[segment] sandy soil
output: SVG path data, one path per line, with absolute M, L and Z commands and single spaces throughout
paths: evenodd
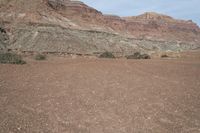
M 111 60 L 101 59 L 71 59 L 59 58 L 46 61 L 30 61 L 25 65 L 0 65 L 0 133 L 78 133 L 200 133 L 200 59 L 186 60 L 179 59 L 141 60 L 133 60 L 117 59 Z

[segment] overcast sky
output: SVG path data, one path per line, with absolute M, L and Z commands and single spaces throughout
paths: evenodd
M 141 14 L 145 12 L 149 12 L 151 11 L 169 15 L 175 18 L 190 20 L 190 19 L 199 24 L 200 26 L 200 0 L 80 0 L 82 1 L 88 5 L 100 11 L 105 14 L 113 14 L 121 16 L 132 16 Z

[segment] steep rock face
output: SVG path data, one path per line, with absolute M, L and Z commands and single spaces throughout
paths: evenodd
M 200 31 L 198 26 L 191 21 L 176 20 L 169 16 L 155 13 L 146 13 L 138 16 L 128 17 L 122 17 L 111 15 L 104 15 L 95 9 L 90 7 L 79 1 L 69 0 L 4 0 L 0 0 L 0 19 L 4 24 L 5 30 L 9 36 L 10 42 L 8 49 L 14 50 L 27 51 L 59 52 L 89 54 L 110 51 L 123 55 L 128 54 L 134 51 L 139 51 L 151 53 L 157 51 L 177 51 L 194 49 L 200 47 Z
M 120 31 L 126 31 L 126 21 L 118 16 L 110 15 L 104 15 L 104 17 L 106 25 L 110 27 L 115 30 Z
M 59 13 L 66 17 L 74 20 L 78 20 L 83 22 L 84 21 L 89 21 L 91 23 L 98 23 L 99 21 L 103 21 L 103 17 L 102 13 L 93 8 L 90 7 L 84 4 L 83 2 L 75 0 L 48 0 L 47 2 L 50 7 L 51 7 Z
M 33 0 L 35 1 L 31 0 L 0 0 L 0 11 L 2 12 L 9 13 L 13 12 L 17 13 L 30 12 L 35 12 L 44 10 L 44 6 L 45 0 Z
M 196 24 L 191 21 L 186 21 L 173 19 L 172 17 L 161 14 L 150 12 L 137 16 L 120 18 L 120 17 L 112 15 L 104 15 L 100 12 L 90 7 L 79 1 L 63 0 L 48 0 L 48 3 L 55 9 L 64 16 L 70 19 L 77 21 L 77 19 L 80 24 L 80 25 L 85 26 L 84 23 L 86 23 L 86 25 L 92 25 L 89 27 L 93 27 L 94 24 L 98 27 L 102 27 L 106 29 L 111 29 L 117 32 L 123 33 L 127 33 L 134 36 L 138 38 L 145 38 L 149 39 L 149 38 L 162 40 L 181 41 L 185 41 L 190 42 L 196 40 L 196 41 L 200 41 L 200 32 L 199 28 Z
M 146 36 L 153 36 L 161 38 L 163 37 L 163 39 L 170 40 L 188 41 L 192 41 L 196 40 L 200 41 L 200 32 L 199 28 L 196 24 L 191 21 L 176 20 L 169 16 L 164 15 L 155 13 L 147 13 L 134 17 L 125 17 L 124 19 L 126 20 L 127 26 L 128 31 L 131 33 L 139 36 L 143 34 L 146 34 Z

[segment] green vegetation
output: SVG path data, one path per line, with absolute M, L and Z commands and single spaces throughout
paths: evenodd
M 103 53 L 98 57 L 103 58 L 115 58 L 115 56 L 110 52 L 105 52 Z
M 35 60 L 46 60 L 47 56 L 46 58 L 46 55 L 41 54 L 38 54 L 35 56 Z
M 128 59 L 151 59 L 151 57 L 147 54 L 142 54 L 139 52 L 134 53 L 133 55 L 129 55 L 125 57 Z
M 7 64 L 26 64 L 26 63 L 23 59 L 22 61 L 22 57 L 19 55 L 12 53 L 0 53 L 0 63 Z

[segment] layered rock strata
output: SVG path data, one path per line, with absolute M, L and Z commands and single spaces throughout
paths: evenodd
M 0 20 L 6 32 L 7 38 L 9 38 L 8 45 L 6 45 L 7 49 L 22 51 L 59 52 L 89 54 L 100 53 L 106 51 L 110 51 L 122 55 L 130 54 L 136 51 L 146 52 L 150 53 L 158 51 L 182 51 L 195 49 L 200 47 L 200 28 L 192 21 L 177 20 L 169 16 L 164 15 L 151 12 L 137 16 L 127 17 L 121 17 L 113 15 L 105 15 L 93 8 L 88 6 L 82 2 L 72 0 L 21 0 L 0 0 Z M 1 36 L 6 33 L 0 33 L 1 44 L 1 49 L 5 48 L 5 44 Z

